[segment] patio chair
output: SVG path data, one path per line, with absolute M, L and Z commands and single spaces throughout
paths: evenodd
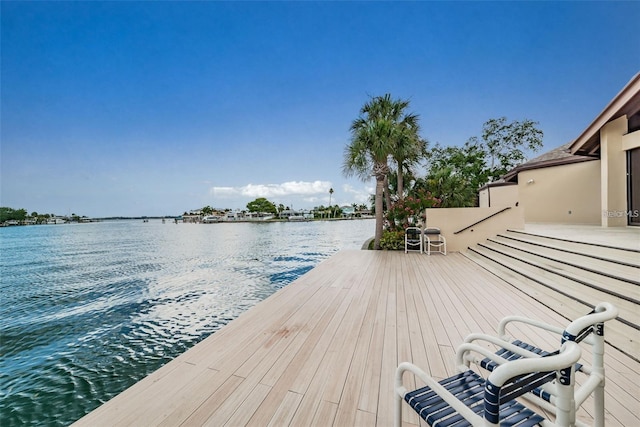
M 567 343 L 577 347 L 581 343 L 591 345 L 592 361 L 590 366 L 579 364 L 578 359 L 557 372 L 541 372 L 517 379 L 514 384 L 500 390 L 516 393 L 510 398 L 523 397 L 557 416 L 555 424 L 523 406 L 500 406 L 501 422 L 512 426 L 519 419 L 511 418 L 517 414 L 527 426 L 542 422 L 546 425 L 586 425 L 575 420 L 575 413 L 592 393 L 594 405 L 592 413 L 594 426 L 604 427 L 604 322 L 614 319 L 618 313 L 617 308 L 608 303 L 599 303 L 592 312 L 573 321 L 565 329 L 532 319 L 519 316 L 504 317 L 498 325 L 498 337 L 484 334 L 470 334 L 457 351 L 457 367 L 461 374 L 433 385 L 433 380 L 424 381 L 429 386 L 412 392 L 407 392 L 402 387 L 402 373 L 407 370 L 414 372 L 421 379 L 427 375 L 411 364 L 402 364 L 398 369 L 396 376 L 396 408 L 396 424 L 401 423 L 402 397 L 431 425 L 436 420 L 444 418 L 438 425 L 450 425 L 447 421 L 464 420 L 460 425 L 495 425 L 495 418 L 487 418 L 487 401 L 482 404 L 476 397 L 483 392 L 478 387 L 496 386 L 494 374 L 498 372 L 503 379 L 506 366 L 519 362 L 525 366 L 531 361 L 558 360 L 555 356 L 565 354 Z M 524 323 L 560 336 L 561 351 L 550 353 L 519 340 L 512 340 L 506 333 L 507 324 Z M 470 368 L 471 362 L 491 372 L 487 382 Z M 463 405 L 472 409 L 463 408 L 449 396 L 445 399 L 441 397 L 442 388 L 451 389 L 451 393 L 463 401 Z M 587 376 L 577 390 L 573 382 L 577 371 Z M 494 354 L 484 345 L 478 345 L 479 340 L 501 348 Z M 473 413 L 485 415 L 484 420 L 473 417 Z M 441 409 L 432 409 L 438 403 Z M 506 398 L 499 400 L 507 405 Z M 568 373 L 571 384 L 567 383 Z
M 435 227 L 429 227 L 424 229 L 424 244 L 426 253 L 429 255 L 431 254 L 431 249 L 434 248 L 436 252 L 446 255 L 446 239 L 441 233 L 440 229 Z
M 395 414 L 394 421 L 395 427 L 401 427 L 403 400 L 430 426 L 492 426 L 505 425 L 532 426 L 540 424 L 555 426 L 570 426 L 575 424 L 575 408 L 573 404 L 574 384 L 574 365 L 580 358 L 581 350 L 578 344 L 567 340 L 558 351 L 545 357 L 527 358 L 511 361 L 507 361 L 492 353 L 484 347 L 470 343 L 464 343 L 457 350 L 456 361 L 461 373 L 440 381 L 436 381 L 419 368 L 410 363 L 401 363 L 396 371 L 394 393 Z M 514 400 L 542 383 L 558 379 L 557 390 L 558 404 L 555 409 L 555 423 L 551 423 L 540 414 Z M 472 351 L 491 358 L 499 364 L 486 380 L 463 363 Z M 403 384 L 403 373 L 410 371 L 428 386 L 413 391 L 407 391 Z
M 604 426 L 604 385 L 605 381 L 604 364 L 604 322 L 614 319 L 618 316 L 618 309 L 610 303 L 600 303 L 589 313 L 573 321 L 564 329 L 539 321 L 519 316 L 509 316 L 502 319 L 498 327 L 498 337 L 481 334 L 472 334 L 465 338 L 465 343 L 473 343 L 477 341 L 484 341 L 495 345 L 500 348 L 495 354 L 502 359 L 513 360 L 530 357 L 547 356 L 548 352 L 520 340 L 514 340 L 506 334 L 507 325 L 514 323 L 526 324 L 555 334 L 561 337 L 560 343 L 568 341 L 587 344 L 591 347 L 591 365 L 576 364 L 575 370 L 588 377 L 575 392 L 575 405 L 578 409 L 593 392 L 594 398 L 594 426 L 600 427 Z M 554 386 L 535 387 L 530 394 L 525 397 L 541 407 L 553 411 L 556 404 L 557 397 L 554 393 Z M 482 359 L 471 359 L 466 362 L 472 362 L 491 372 L 499 365 L 490 358 L 486 357 Z
M 408 253 L 410 251 L 418 251 L 421 253 L 423 252 L 423 248 L 422 231 L 419 227 L 408 227 L 405 231 L 405 253 Z

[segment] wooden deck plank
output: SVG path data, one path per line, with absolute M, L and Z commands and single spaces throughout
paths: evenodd
M 230 376 L 227 380 L 186 418 L 182 425 L 190 425 L 195 426 L 204 425 L 206 422 L 212 415 L 217 413 L 218 409 L 237 388 L 242 383 L 244 379 L 236 376 Z M 136 396 L 135 400 L 140 400 L 142 397 Z M 161 423 L 168 426 L 171 424 L 165 423 Z
M 392 395 L 395 368 L 398 364 L 397 355 L 397 325 L 396 321 L 397 293 L 396 282 L 400 274 L 398 262 L 389 264 L 386 270 L 389 274 L 387 282 L 387 291 L 388 295 L 386 309 L 384 332 L 384 337 L 382 349 L 382 363 L 380 373 L 380 383 L 378 400 L 376 426 L 389 426 L 393 424 L 393 400 L 388 398 Z
M 77 426 L 114 425 L 250 425 L 387 426 L 392 424 L 394 371 L 400 361 L 413 361 L 437 379 L 453 373 L 453 353 L 464 337 L 471 332 L 494 333 L 499 318 L 511 314 L 520 314 L 563 326 L 569 321 L 459 254 L 425 256 L 420 254 L 371 251 L 344 251 L 330 258 L 299 279 L 257 305 L 204 341 L 77 422 Z M 606 398 L 608 426 L 640 425 L 640 364 L 608 346 L 605 357 L 607 372 Z M 557 338 L 525 327 L 512 328 L 512 334 L 547 348 L 557 347 Z M 419 426 L 417 418 L 408 410 L 404 426 Z M 590 408 L 580 411 L 578 418 L 590 422 Z M 567 317 L 573 318 L 577 311 L 573 307 Z
M 380 385 L 380 371 L 382 364 L 382 352 L 379 350 L 383 347 L 387 294 L 384 290 L 384 285 L 388 280 L 385 269 L 381 268 L 372 282 L 372 286 L 376 289 L 377 293 L 375 311 L 372 328 L 372 333 L 365 366 L 365 370 L 358 407 L 364 411 L 375 413 L 377 409 L 379 389 Z
M 273 426 L 274 427 L 285 425 L 289 425 L 294 415 L 303 396 L 294 392 L 287 392 L 278 409 L 273 417 L 268 424 L 262 423 L 258 423 L 254 424 L 253 418 L 249 423 L 249 425 L 266 425 L 269 427 Z
M 321 427 L 330 426 L 334 425 L 335 416 L 337 411 L 337 404 L 330 402 L 325 401 L 321 401 L 313 419 L 310 424 L 298 424 L 294 422 L 290 424 L 291 426 L 302 425 L 309 425 L 313 427 Z
M 200 375 L 197 382 L 193 382 L 185 384 L 177 395 L 167 403 L 157 414 L 155 418 L 149 420 L 149 425 L 167 426 L 165 427 L 180 425 L 217 390 L 213 386 L 218 371 L 209 369 L 205 369 Z

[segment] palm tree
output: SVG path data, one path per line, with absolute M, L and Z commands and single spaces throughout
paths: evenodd
M 419 137 L 420 128 L 419 123 L 419 116 L 412 113 L 404 113 L 409 105 L 409 101 L 401 100 L 397 100 L 394 110 L 394 120 L 397 124 L 395 127 L 392 141 L 393 147 L 391 155 L 396 163 L 397 183 L 397 195 L 399 199 L 404 199 L 404 173 L 405 169 L 410 172 L 412 167 L 426 155 L 426 141 Z
M 360 111 L 360 116 L 351 123 L 351 141 L 345 149 L 343 168 L 344 175 L 348 177 L 356 175 L 364 181 L 368 180 L 373 176 L 376 180 L 375 209 L 376 221 L 374 249 L 379 249 L 383 230 L 383 201 L 385 180 L 389 172 L 388 159 L 398 150 L 397 146 L 402 140 L 403 128 L 408 128 L 412 121 L 418 121 L 416 116 L 403 114 L 409 103 L 403 100 L 392 100 L 390 93 L 383 96 L 375 97 L 365 104 Z
M 333 188 L 330 188 L 329 192 L 330 196 L 329 202 L 329 206 L 331 206 L 331 199 L 332 195 L 334 192 Z

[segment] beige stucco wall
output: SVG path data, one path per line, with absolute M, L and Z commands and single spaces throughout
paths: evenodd
M 485 188 L 479 191 L 479 207 L 484 208 L 489 207 L 489 188 Z
M 600 198 L 600 161 L 595 160 L 519 172 L 518 176 L 519 204 L 525 211 L 525 222 L 563 223 L 568 224 L 600 224 L 601 219 Z
M 520 207 L 513 207 L 465 231 L 455 234 L 455 232 L 482 219 L 500 211 L 503 207 L 479 208 L 438 208 L 426 209 L 427 227 L 438 227 L 447 240 L 447 251 L 452 252 L 461 251 L 508 229 L 524 229 L 524 210 Z
M 622 150 L 628 151 L 636 148 L 640 148 L 640 130 L 622 136 Z
M 515 185 L 504 185 L 488 187 L 479 192 L 479 207 L 498 207 L 515 206 L 518 201 L 518 187 Z
M 623 147 L 623 138 L 628 130 L 627 119 L 625 115 L 606 124 L 600 131 L 601 169 L 601 225 L 607 227 L 627 226 L 627 216 L 620 214 L 627 211 L 626 153 Z

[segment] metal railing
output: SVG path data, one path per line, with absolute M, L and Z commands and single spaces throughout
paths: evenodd
M 490 215 L 478 221 L 474 222 L 474 223 L 454 232 L 453 235 L 458 234 L 479 224 L 489 219 L 506 211 L 507 210 L 511 209 L 511 207 L 506 207 L 501 210 Z

